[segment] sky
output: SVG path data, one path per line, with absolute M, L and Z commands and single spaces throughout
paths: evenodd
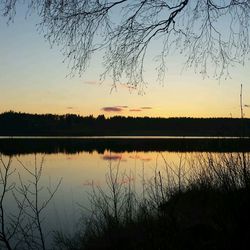
M 172 54 L 169 58 L 167 77 L 164 84 L 157 83 L 157 74 L 150 62 L 146 67 L 146 76 L 148 84 L 145 88 L 145 95 L 140 95 L 137 90 L 129 90 L 126 85 L 119 85 L 116 89 L 112 89 L 112 80 L 106 79 L 100 85 L 99 78 L 103 70 L 101 54 L 97 54 L 93 57 L 89 68 L 81 76 L 69 77 L 70 68 L 67 62 L 63 62 L 64 58 L 60 47 L 51 47 L 42 34 L 38 32 L 36 24 L 38 20 L 32 16 L 25 19 L 23 13 L 17 13 L 14 23 L 6 24 L 6 19 L 0 17 L 0 113 L 10 110 L 31 113 L 46 113 L 61 114 L 72 113 L 82 115 L 92 115 L 97 116 L 101 114 L 108 116 L 120 115 L 129 116 L 176 117 L 240 117 L 240 84 L 243 84 L 243 104 L 250 105 L 250 64 L 249 60 L 244 66 L 238 66 L 230 70 L 231 79 L 223 80 L 218 80 L 210 78 L 203 79 L 202 75 L 196 74 L 193 69 L 182 71 L 184 60 L 181 56 Z M 250 117 L 250 108 L 244 107 L 245 117 Z

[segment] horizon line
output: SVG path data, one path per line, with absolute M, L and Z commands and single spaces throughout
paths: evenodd
M 84 115 L 73 113 L 65 113 L 61 114 L 53 113 L 34 113 L 21 111 L 7 110 L 9 111 L 4 111 L 0 113 L 0 115 L 6 114 L 7 113 L 11 113 L 27 115 L 46 115 L 61 116 L 65 116 L 70 115 L 80 117 L 92 117 L 96 119 L 99 117 L 103 117 L 103 115 L 105 119 L 109 119 L 114 117 L 133 118 L 143 118 L 162 119 L 178 119 L 182 118 L 199 119 L 250 119 L 250 118 L 246 117 L 236 117 L 216 116 L 171 116 L 166 117 L 162 116 L 133 116 L 127 115 L 129 116 L 117 114 L 110 116 L 108 116 L 103 113 L 96 116 L 92 115 L 94 114 Z

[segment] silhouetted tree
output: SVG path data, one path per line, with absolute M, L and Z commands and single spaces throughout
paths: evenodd
M 19 113 L 11 111 L 0 114 L 0 135 L 7 135 L 11 136 L 16 135 L 96 135 L 159 135 L 214 136 L 250 136 L 250 119 L 248 118 L 241 119 L 233 118 L 161 118 L 139 117 L 130 117 L 116 116 L 107 118 L 103 115 L 99 115 L 98 117 L 88 116 L 84 117 L 72 114 L 63 115 L 43 114 L 37 114 Z M 241 130 L 237 129 L 242 126 Z
M 63 46 L 66 58 L 72 63 L 72 71 L 81 73 L 85 70 L 93 53 L 101 49 L 105 50 L 104 62 L 106 68 L 102 76 L 109 74 L 113 77 L 114 83 L 126 79 L 128 86 L 139 88 L 145 82 L 143 76 L 145 58 L 150 45 L 156 39 L 160 49 L 158 57 L 158 76 L 160 80 L 164 80 L 169 52 L 175 50 L 185 55 L 187 67 L 193 67 L 204 76 L 212 74 L 215 78 L 227 77 L 229 68 L 236 63 L 244 64 L 250 48 L 249 43 L 250 0 L 175 0 L 171 1 L 165 0 L 74 0 L 1 0 L 0 5 L 1 13 L 11 21 L 14 17 L 18 6 L 25 3 L 29 13 L 36 12 L 41 18 L 40 27 L 51 44 L 59 44 Z

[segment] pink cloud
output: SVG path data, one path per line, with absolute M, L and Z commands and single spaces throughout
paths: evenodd
M 123 110 L 124 109 L 118 106 L 114 106 L 112 107 L 104 107 L 100 110 L 102 110 L 106 112 L 122 112 Z
M 131 109 L 128 111 L 133 112 L 141 112 L 143 110 L 139 109 Z

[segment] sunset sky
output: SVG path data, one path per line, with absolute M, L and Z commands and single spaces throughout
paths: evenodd
M 150 61 L 146 66 L 146 79 L 149 83 L 145 90 L 145 95 L 139 95 L 137 90 L 130 90 L 124 85 L 118 85 L 116 90 L 112 90 L 112 80 L 106 79 L 100 86 L 98 77 L 103 70 L 101 63 L 102 59 L 100 53 L 94 56 L 88 70 L 79 77 L 67 77 L 70 71 L 67 62 L 63 63 L 64 58 L 59 47 L 50 48 L 49 44 L 37 30 L 36 24 L 38 20 L 34 17 L 28 17 L 26 21 L 22 11 L 15 17 L 15 22 L 7 25 L 6 20 L 0 17 L 0 112 L 12 110 L 33 113 L 55 113 L 59 114 L 72 113 L 83 115 L 95 115 L 104 114 L 108 116 L 119 115 L 132 116 L 191 117 L 240 117 L 239 98 L 240 84 L 243 84 L 243 96 L 245 105 L 250 105 L 250 61 L 243 66 L 237 66 L 231 70 L 231 79 L 219 81 L 211 78 L 203 79 L 201 75 L 195 74 L 193 69 L 182 72 L 184 59 L 177 55 L 169 56 L 168 73 L 164 86 L 158 83 L 154 64 Z M 250 117 L 250 108 L 244 107 L 245 117 Z

